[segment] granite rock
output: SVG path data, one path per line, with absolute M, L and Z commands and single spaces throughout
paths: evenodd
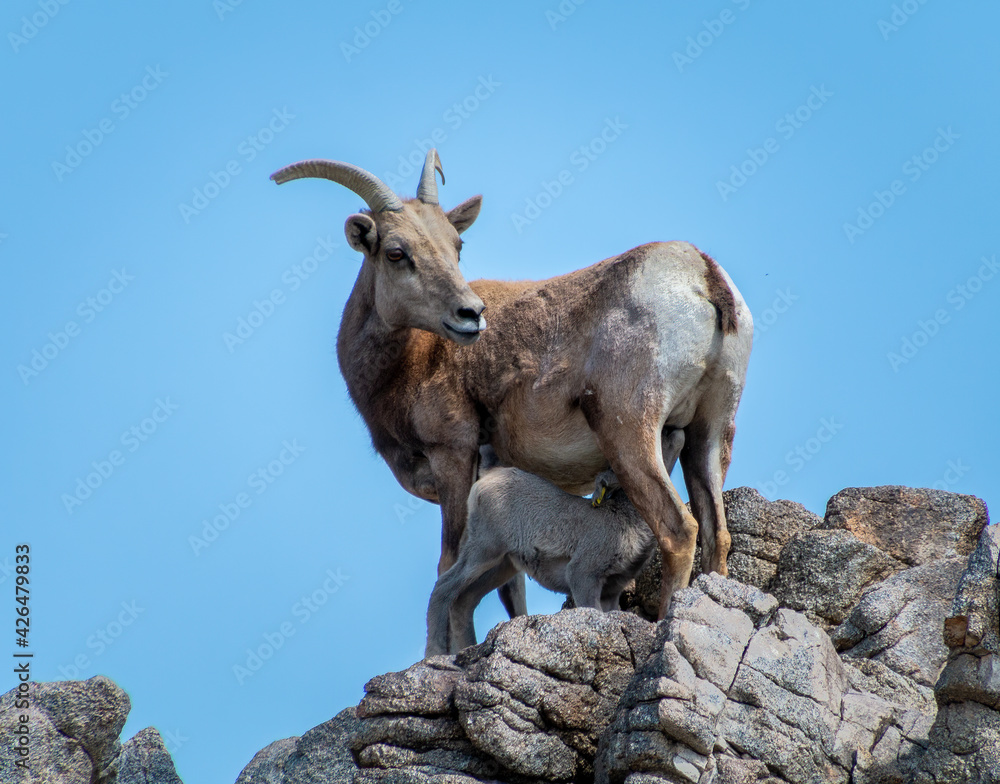
M 976 546 L 980 534 L 988 521 L 986 504 L 977 497 L 933 489 L 892 486 L 848 488 L 838 493 L 829 500 L 821 528 L 847 530 L 908 566 L 920 565 L 937 559 L 969 555 Z

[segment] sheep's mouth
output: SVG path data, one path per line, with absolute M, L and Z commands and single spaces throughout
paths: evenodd
M 485 330 L 485 319 L 480 318 L 478 322 L 474 326 L 468 327 L 460 327 L 454 326 L 446 321 L 442 321 L 445 331 L 447 337 L 457 343 L 464 345 L 470 345 L 478 340 L 483 330 Z

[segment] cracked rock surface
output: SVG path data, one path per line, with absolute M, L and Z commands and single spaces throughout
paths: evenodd
M 928 687 L 933 686 L 947 658 L 948 652 L 942 633 L 942 620 L 951 608 L 958 584 L 966 564 L 966 558 L 952 557 L 901 571 L 866 590 L 845 621 L 830 633 L 834 643 L 843 656 L 853 659 L 864 657 L 880 661 L 894 671 Z
M 814 530 L 795 536 L 781 551 L 778 570 L 770 589 L 783 606 L 802 612 L 815 623 L 825 628 L 840 623 L 858 600 L 864 589 L 887 578 L 901 567 L 898 562 L 874 546 L 858 539 L 852 532 L 844 530 Z
M 829 499 L 822 528 L 850 530 L 861 540 L 874 546 L 908 566 L 916 566 L 938 559 L 956 556 L 968 557 L 976 546 L 980 533 L 989 520 L 985 503 L 977 497 L 933 489 L 892 486 L 848 488 Z
M 770 502 L 745 487 L 725 494 L 733 541 L 730 578 L 702 574 L 675 596 L 669 617 L 657 625 L 642 618 L 643 607 L 656 602 L 658 582 L 639 580 L 630 612 L 601 613 L 590 608 L 516 619 L 491 629 L 484 642 L 453 656 L 435 657 L 371 679 L 360 702 L 300 736 L 276 741 L 254 755 L 236 784 L 589 784 L 800 784 L 983 784 L 1000 782 L 1000 528 L 990 525 L 980 499 L 928 490 L 890 487 L 847 489 L 830 500 L 824 520 L 789 502 Z M 179 784 L 172 762 L 157 731 L 148 727 L 122 746 L 118 738 L 131 705 L 125 692 L 105 677 L 29 686 L 30 708 L 16 708 L 16 690 L 0 697 L 0 782 L 67 784 Z M 33 765 L 29 774 L 18 768 L 18 725 L 23 711 L 31 723 Z
M 990 526 L 984 529 L 961 577 L 951 611 L 944 623 L 944 639 L 949 648 L 948 661 L 935 686 L 935 694 L 939 709 L 931 730 L 927 752 L 920 761 L 914 781 L 923 784 L 951 781 L 984 784 L 1000 781 L 1000 637 L 1000 526 Z
M 361 729 L 350 743 L 361 768 L 407 767 L 429 776 L 448 772 L 488 779 L 536 781 L 571 781 L 590 776 L 599 735 L 610 721 L 619 699 L 634 674 L 635 662 L 645 659 L 652 643 L 653 626 L 631 614 L 616 612 L 606 614 L 588 608 L 564 611 L 555 616 L 526 616 L 496 627 L 482 643 L 454 657 L 442 656 L 423 661 L 405 672 L 377 677 L 366 686 L 366 695 L 357 709 Z M 410 684 L 425 683 L 429 688 L 413 694 Z
M 701 575 L 692 587 L 680 593 L 672 618 L 660 625 L 651 658 L 638 670 L 615 719 L 603 737 L 597 763 L 597 782 L 630 782 L 636 772 L 660 776 L 662 780 L 706 783 L 769 780 L 793 782 L 850 782 L 883 759 L 896 758 L 903 742 L 918 746 L 927 725 L 905 693 L 895 696 L 890 688 L 876 694 L 864 673 L 850 670 L 839 658 L 828 635 L 799 613 L 780 607 L 774 597 L 717 575 Z M 730 638 L 725 659 L 716 655 L 718 618 L 724 618 Z M 692 627 L 705 629 L 712 641 L 692 646 Z
M 731 547 L 728 559 L 729 577 L 766 591 L 778 572 L 779 558 L 784 547 L 797 535 L 813 529 L 822 524 L 823 519 L 800 504 L 787 500 L 769 501 L 756 490 L 747 486 L 724 491 L 723 498 L 731 540 Z M 659 606 L 659 590 L 661 570 L 661 557 L 658 549 L 654 549 L 653 555 L 637 577 L 635 587 L 623 593 L 621 609 L 635 612 L 648 620 L 656 620 Z M 700 547 L 696 552 L 692 581 L 700 574 Z
M 181 784 L 157 730 L 145 728 L 123 746 L 118 739 L 132 705 L 128 694 L 105 676 L 96 676 L 87 680 L 29 684 L 29 708 L 17 707 L 17 689 L 0 696 L 0 782 L 23 784 Z M 30 725 L 30 753 L 28 767 L 18 766 L 20 715 L 27 715 Z

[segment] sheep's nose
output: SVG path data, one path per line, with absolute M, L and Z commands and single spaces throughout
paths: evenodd
M 485 309 L 485 305 L 481 303 L 475 307 L 462 307 L 457 310 L 456 314 L 458 318 L 478 321 L 482 313 Z
M 486 328 L 486 321 L 481 315 L 485 309 L 484 303 L 476 296 L 470 292 L 471 297 L 466 297 L 462 304 L 454 306 L 450 316 L 445 319 L 444 324 L 448 331 L 445 336 L 463 345 L 468 345 L 476 341 Z
M 467 290 L 467 294 L 453 312 L 455 317 L 460 324 L 463 323 L 472 326 L 473 324 L 478 331 L 485 329 L 485 321 L 481 317 L 486 307 L 482 300 L 471 290 Z

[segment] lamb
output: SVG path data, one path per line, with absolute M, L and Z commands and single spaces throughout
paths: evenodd
M 514 467 L 492 466 L 495 459 L 486 449 L 480 463 L 481 478 L 473 485 L 468 502 L 468 516 L 457 562 L 438 579 L 428 604 L 426 657 L 445 653 L 458 651 L 476 643 L 473 614 L 483 596 L 523 571 L 549 590 L 571 595 L 577 607 L 592 607 L 606 611 L 617 609 L 621 592 L 650 558 L 656 537 L 624 493 L 613 471 L 605 470 L 597 476 L 592 500 L 567 493 L 544 479 Z M 684 431 L 674 430 L 663 438 L 664 461 L 669 473 L 684 444 Z

